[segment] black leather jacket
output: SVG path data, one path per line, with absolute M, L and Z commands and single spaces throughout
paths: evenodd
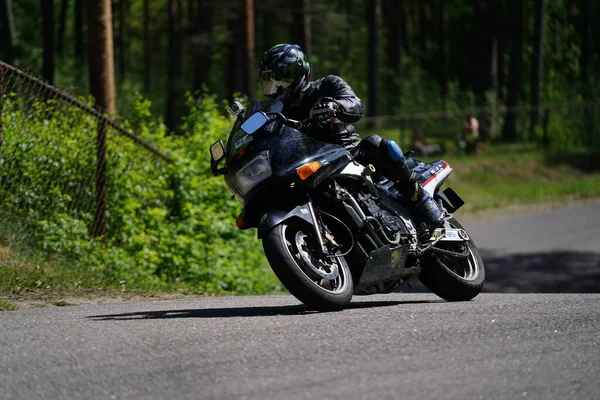
M 341 111 L 338 115 L 338 120 L 321 128 L 311 127 L 302 131 L 308 135 L 324 142 L 338 144 L 348 149 L 354 148 L 361 140 L 352 124 L 360 119 L 363 115 L 363 104 L 349 85 L 340 77 L 334 75 L 330 75 L 309 83 L 301 92 L 300 106 L 287 106 L 283 108 L 283 113 L 286 117 L 297 120 L 304 120 L 309 117 L 309 113 L 314 105 L 322 101 L 328 101 L 327 97 L 339 104 Z

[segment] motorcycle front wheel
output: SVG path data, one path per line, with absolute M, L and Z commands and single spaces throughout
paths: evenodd
M 455 248 L 455 244 L 441 242 L 437 245 L 443 250 L 466 253 L 466 257 L 456 257 L 442 253 L 432 251 L 420 260 L 423 268 L 419 276 L 420 281 L 435 294 L 447 301 L 468 301 L 477 296 L 483 288 L 485 280 L 485 270 L 483 261 L 473 240 L 470 239 L 459 246 L 462 248 Z M 464 229 L 455 219 L 451 218 L 446 223 L 446 227 Z
M 311 309 L 322 311 L 332 311 L 342 309 L 350 303 L 354 290 L 352 277 L 348 266 L 343 256 L 335 257 L 319 257 L 315 250 L 318 246 L 313 227 L 299 220 L 288 220 L 272 229 L 263 239 L 263 249 L 271 267 L 276 275 L 288 291 Z

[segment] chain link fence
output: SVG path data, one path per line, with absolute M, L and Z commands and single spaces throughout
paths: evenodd
M 132 176 L 143 176 L 144 190 L 155 193 L 166 192 L 168 185 L 167 168 L 172 159 L 149 142 L 128 130 L 93 107 L 90 103 L 55 88 L 35 77 L 0 61 L 0 242 L 26 244 L 37 239 L 34 233 L 43 231 L 50 224 L 73 224 L 73 229 L 85 229 L 92 238 L 118 231 L 122 221 L 110 217 L 113 204 L 122 207 L 133 201 L 141 214 L 155 202 L 167 202 L 166 198 L 139 199 L 140 188 L 132 188 L 129 192 L 130 198 L 123 198 L 125 191 L 119 190 L 118 196 L 110 189 L 116 185 L 126 186 Z

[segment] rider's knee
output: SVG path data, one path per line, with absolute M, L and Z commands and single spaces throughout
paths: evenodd
M 370 163 L 373 159 L 388 160 L 401 163 L 404 162 L 404 157 L 402 149 L 397 143 L 392 140 L 387 140 L 378 135 L 374 134 L 368 136 L 361 140 L 360 144 L 358 146 L 359 154 L 364 157 L 368 158 Z
M 386 141 L 378 135 L 373 134 L 366 137 L 361 140 L 357 147 L 360 155 L 371 158 L 379 156 L 382 145 Z
M 404 156 L 403 152 L 401 148 L 395 141 L 391 140 L 386 140 L 386 146 L 387 154 L 391 159 L 393 161 L 399 163 L 403 163 L 405 159 Z

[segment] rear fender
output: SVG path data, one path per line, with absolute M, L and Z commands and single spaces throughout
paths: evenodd
M 257 233 L 258 240 L 264 237 L 273 229 L 280 224 L 291 219 L 300 219 L 308 223 L 313 226 L 316 226 L 311 215 L 308 202 L 307 203 L 299 205 L 290 211 L 277 210 L 273 210 L 263 215 L 258 226 Z
M 434 170 L 429 170 L 430 177 L 423 182 L 422 183 L 423 188 L 433 197 L 437 188 L 445 181 L 448 176 L 452 173 L 453 169 L 449 164 L 444 161 L 441 161 Z
M 448 212 L 453 213 L 457 211 L 461 207 L 466 203 L 464 201 L 452 188 L 448 187 L 443 191 L 437 191 L 434 198 L 437 201 L 441 200 L 444 207 Z

